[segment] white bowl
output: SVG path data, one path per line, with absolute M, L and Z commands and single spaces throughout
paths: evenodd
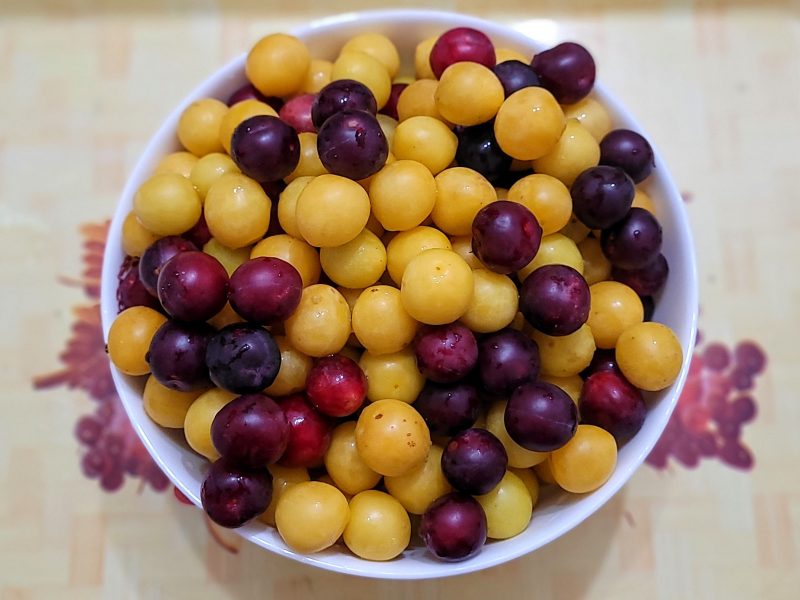
M 672 386 L 648 398 L 649 413 L 640 432 L 620 449 L 616 470 L 607 483 L 593 493 L 578 495 L 554 492 L 545 495 L 536 507 L 528 529 L 514 538 L 488 543 L 476 557 L 460 563 L 442 563 L 429 555 L 419 543 L 394 560 L 386 562 L 365 561 L 338 547 L 312 555 L 301 555 L 287 548 L 275 530 L 256 521 L 237 530 L 246 539 L 272 552 L 321 568 L 360 576 L 400 579 L 422 579 L 466 573 L 500 564 L 532 551 L 561 536 L 595 512 L 624 485 L 647 456 L 667 424 L 685 380 L 695 337 L 698 302 L 694 251 L 687 217 L 678 191 L 658 151 L 654 147 L 657 166 L 646 185 L 658 204 L 658 215 L 664 231 L 663 251 L 670 264 L 669 278 L 655 310 L 654 319 L 670 326 L 681 341 L 685 358 L 679 376 Z M 453 27 L 466 26 L 484 31 L 498 46 L 515 48 L 530 56 L 544 46 L 510 28 L 460 14 L 415 10 L 393 10 L 345 14 L 313 22 L 292 32 L 307 43 L 313 56 L 333 59 L 346 39 L 365 31 L 385 32 L 397 45 L 402 57 L 408 61 L 419 41 Z M 178 106 L 151 139 L 125 187 L 111 225 L 103 266 L 101 309 L 105 337 L 117 313 L 116 276 L 122 260 L 121 229 L 137 188 L 147 179 L 162 156 L 178 148 L 175 132 L 181 111 L 195 99 L 212 96 L 224 99 L 244 82 L 244 54 L 209 77 Z M 200 488 L 208 462 L 190 450 L 180 434 L 160 428 L 142 411 L 142 379 L 127 377 L 112 367 L 114 381 L 127 414 L 144 445 L 167 476 L 193 502 L 200 507 Z M 618 100 L 597 83 L 594 93 L 609 110 L 617 127 L 627 127 L 648 136 Z

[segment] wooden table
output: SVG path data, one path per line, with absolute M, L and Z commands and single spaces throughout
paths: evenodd
M 222 1 L 115 2 L 5 0 L 0 7 L 0 234 L 2 246 L 2 387 L 4 397 L 0 436 L 0 598 L 257 598 L 552 598 L 796 599 L 800 585 L 800 453 L 797 351 L 791 337 L 800 329 L 797 264 L 800 253 L 798 186 L 800 131 L 800 37 L 796 2 L 541 1 L 448 1 L 436 6 L 507 22 L 546 41 L 581 40 L 596 56 L 602 80 L 626 102 L 659 145 L 684 191 L 696 236 L 701 288 L 701 338 L 690 383 L 681 401 L 669 442 L 604 509 L 577 529 L 539 551 L 503 566 L 469 576 L 415 583 L 369 581 L 318 571 L 271 555 L 220 531 L 211 536 L 198 511 L 178 503 L 157 473 L 126 478 L 120 489 L 108 494 L 80 471 L 85 449 L 74 437 L 79 417 L 103 410 L 123 453 L 147 467 L 106 382 L 97 325 L 96 284 L 106 220 L 138 154 L 163 117 L 195 84 L 266 32 L 281 30 L 336 10 L 390 6 L 390 2 Z M 702 407 L 733 383 L 728 400 L 750 395 L 758 412 L 741 430 L 741 449 L 699 459 L 687 450 L 710 426 Z M 766 366 L 753 365 L 749 349 L 764 350 Z M 724 366 L 724 359 L 739 348 L 739 366 Z M 740 365 L 750 355 L 751 374 Z

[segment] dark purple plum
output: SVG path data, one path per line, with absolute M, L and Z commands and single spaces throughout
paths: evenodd
M 285 189 L 286 185 L 282 180 L 275 182 L 262 182 L 261 186 L 264 191 L 271 200 L 270 211 L 270 217 L 268 229 L 264 237 L 269 237 L 275 235 L 280 235 L 286 233 L 282 227 L 278 215 L 278 210 L 280 193 Z
M 492 70 L 498 78 L 503 86 L 506 97 L 521 89 L 528 87 L 537 87 L 541 85 L 539 78 L 530 65 L 517 60 L 507 60 L 494 66 Z
M 498 438 L 486 429 L 478 428 L 471 428 L 458 433 L 449 440 L 443 451 L 441 462 L 443 472 L 447 480 L 456 490 L 475 495 L 486 494 L 498 484 L 505 474 L 508 462 L 506 450 Z
M 273 488 L 271 475 L 266 468 L 252 469 L 242 469 L 221 458 L 211 465 L 201 488 L 201 499 L 203 507 L 210 519 L 219 525 L 229 528 L 239 527 L 265 511 L 271 501 Z
M 568 442 L 574 435 L 578 425 L 578 412 L 575 404 L 567 393 L 557 386 L 543 381 L 527 383 L 520 386 L 512 393 L 506 407 L 504 422 L 510 437 L 521 446 L 529 450 L 540 452 L 548 452 L 559 448 Z
M 258 392 L 271 385 L 277 376 L 281 362 L 280 350 L 270 333 L 258 325 L 246 323 L 235 323 L 225 327 L 214 334 L 209 343 L 206 353 L 206 361 L 211 379 L 215 385 L 234 393 L 243 394 Z
M 472 249 L 481 262 L 493 271 L 503 274 L 508 274 L 521 269 L 532 261 L 541 245 L 542 229 L 536 218 L 528 208 L 517 202 L 500 200 L 491 203 L 481 209 L 474 218 L 472 225 Z
M 456 161 L 459 166 L 470 168 L 478 172 L 491 182 L 495 182 L 509 171 L 512 161 L 511 157 L 504 153 L 497 142 L 494 132 L 494 120 L 471 127 L 462 127 L 458 133 L 458 143 L 456 155 Z
M 149 293 L 157 298 L 158 292 L 158 279 L 163 265 L 176 254 L 187 251 L 197 251 L 198 247 L 190 241 L 178 236 L 168 236 L 159 239 L 154 242 L 143 252 L 139 262 L 139 276 L 142 283 Z
M 424 327 L 417 335 L 414 341 L 414 348 L 419 370 L 427 378 L 436 382 L 443 383 L 454 382 L 462 379 L 468 375 L 476 365 L 478 358 L 478 348 L 476 338 L 470 329 L 459 323 L 452 323 L 444 325 Z
M 606 371 L 612 371 L 621 374 L 616 360 L 615 349 L 603 349 L 599 348 L 595 350 L 592 360 L 590 363 L 580 374 L 583 379 L 586 379 L 595 373 Z
M 268 396 L 255 393 L 240 396 L 222 407 L 213 419 L 211 427 L 211 435 L 214 446 L 221 455 L 237 466 L 247 468 L 262 468 L 279 460 L 287 447 L 290 437 L 290 426 L 282 409 Z
M 282 180 L 275 181 L 259 182 L 262 188 L 272 202 L 274 207 L 276 206 L 279 201 L 280 195 L 286 187 L 287 184 Z M 271 214 L 275 221 L 277 221 L 277 209 L 273 208 Z M 273 225 L 271 219 L 268 235 L 273 231 Z M 280 233 L 284 233 L 281 228 Z
M 629 176 L 622 170 L 616 167 L 601 165 L 584 170 L 575 180 L 570 190 L 573 203 L 573 211 L 576 217 L 589 228 L 596 229 L 602 229 L 607 228 L 624 218 L 630 209 L 635 195 L 635 185 Z
M 246 83 L 231 94 L 227 101 L 227 106 L 232 106 L 237 103 L 246 100 L 256 100 L 262 102 L 271 106 L 274 110 L 279 111 L 283 104 L 283 99 L 276 97 L 268 97 L 263 94 L 250 83 Z
M 457 27 L 449 30 L 440 35 L 432 47 L 429 60 L 431 68 L 436 78 L 440 78 L 445 69 L 456 62 L 466 61 L 479 63 L 491 69 L 496 63 L 496 56 L 493 42 L 482 32 L 473 28 L 463 27 Z
M 235 128 L 231 141 L 231 157 L 244 174 L 260 182 L 269 182 L 281 180 L 292 172 L 297 166 L 300 156 L 300 145 L 297 133 L 293 127 L 277 117 L 269 115 L 257 115 L 247 119 Z
M 603 252 L 614 267 L 625 269 L 642 269 L 657 258 L 660 254 L 662 243 L 662 227 L 656 218 L 649 211 L 634 206 L 624 218 L 602 232 L 601 237 L 601 247 Z
M 626 172 L 635 183 L 639 183 L 648 177 L 655 166 L 654 153 L 648 141 L 639 133 L 625 129 L 618 129 L 610 132 L 604 136 L 600 143 L 601 154 L 599 164 L 618 167 Z
M 592 56 L 582 45 L 572 42 L 564 42 L 552 48 L 539 53 L 534 56 L 531 66 L 540 79 L 541 85 L 551 92 L 558 102 L 562 104 L 571 104 L 579 101 L 590 93 L 594 85 L 596 74 L 596 67 Z
M 493 183 L 495 187 L 509 189 L 519 180 L 529 175 L 534 174 L 533 169 L 529 168 L 518 170 L 508 170 L 497 178 Z
M 469 495 L 457 492 L 453 492 L 434 501 L 423 514 L 420 525 L 420 535 L 429 552 L 441 560 L 450 561 L 459 561 L 468 559 L 479 553 L 485 543 L 487 535 L 487 525 L 485 513 L 479 502 Z
M 215 257 L 200 251 L 188 251 L 177 254 L 163 265 L 158 280 L 158 294 L 159 300 L 167 313 L 174 318 L 184 321 L 205 321 L 211 318 L 224 308 L 228 298 L 229 277 L 224 267 Z
M 399 117 L 397 110 L 397 105 L 400 95 L 408 85 L 407 83 L 393 83 L 391 87 L 390 96 L 385 105 L 381 108 L 379 112 L 397 120 Z
M 377 104 L 374 95 L 363 83 L 350 79 L 340 79 L 331 82 L 321 89 L 311 109 L 311 115 L 314 126 L 319 130 L 328 118 L 340 112 L 347 110 L 363 110 L 373 115 L 377 114 Z
M 572 267 L 560 264 L 543 266 L 533 271 L 523 282 L 520 292 L 520 310 L 530 324 L 538 330 L 550 336 L 568 335 L 578 330 L 588 319 L 591 301 L 589 287 L 582 275 Z
M 585 380 L 581 392 L 579 405 L 582 422 L 598 426 L 610 432 L 619 444 L 625 442 L 641 429 L 646 415 L 646 408 L 641 391 L 631 384 L 619 373 L 612 370 L 595 372 Z
M 445 436 L 451 436 L 472 426 L 478 418 L 482 405 L 481 399 L 476 389 L 473 385 L 466 383 L 439 384 L 428 381 L 414 403 L 414 407 L 422 416 L 426 422 L 432 435 Z
M 273 257 L 256 257 L 241 264 L 231 276 L 229 286 L 230 291 L 229 300 L 233 309 L 247 321 L 262 324 L 269 324 L 282 321 L 289 317 L 299 305 L 302 293 L 302 279 L 295 267 L 281 259 Z
M 380 170 L 384 165 L 388 156 L 388 143 L 377 119 L 373 114 L 362 110 L 345 110 L 337 113 L 328 118 L 319 129 L 317 140 L 317 149 L 321 163 L 331 173 L 356 180 L 364 179 Z
M 208 227 L 207 223 L 203 214 L 202 213 L 197 223 L 189 230 L 180 235 L 195 245 L 199 249 L 201 248 L 213 237 Z
M 206 323 L 187 323 L 168 319 L 154 334 L 146 357 L 153 375 L 158 382 L 172 390 L 189 391 L 211 387 L 211 382 L 205 360 L 206 351 L 210 340 L 214 333 L 214 329 Z
M 316 100 L 317 94 L 300 94 L 289 99 L 281 108 L 279 112 L 279 117 L 288 124 L 293 127 L 298 134 L 304 132 L 316 132 L 317 129 L 313 122 L 311 114 L 312 106 Z
M 640 296 L 651 296 L 657 294 L 663 287 L 666 282 L 669 272 L 669 267 L 668 262 L 662 253 L 642 267 L 637 269 L 624 269 L 616 267 L 612 267 L 611 275 L 613 279 L 630 287 Z
M 141 280 L 139 269 L 139 263 L 140 259 L 137 257 L 126 256 L 122 264 L 118 273 L 118 285 L 116 295 L 119 312 L 134 306 L 146 306 L 158 310 L 162 309 L 158 299 L 148 292 Z
M 518 331 L 511 329 L 505 329 L 498 332 L 488 335 L 479 342 L 478 374 L 481 385 L 489 394 L 505 395 L 510 394 L 515 388 L 524 383 L 536 380 L 539 374 L 540 365 L 539 350 L 535 341 Z
M 641 296 L 643 307 L 643 321 L 652 321 L 655 309 L 655 301 L 653 296 Z

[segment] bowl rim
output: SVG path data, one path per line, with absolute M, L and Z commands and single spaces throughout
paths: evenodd
M 325 554 L 305 555 L 294 552 L 285 546 L 268 544 L 257 536 L 261 528 L 248 524 L 237 530 L 244 538 L 270 551 L 306 564 L 345 574 L 375 578 L 400 579 L 422 579 L 451 576 L 477 571 L 504 563 L 541 548 L 576 527 L 610 500 L 641 465 L 658 440 L 674 409 L 687 377 L 696 335 L 699 303 L 696 258 L 688 215 L 673 177 L 656 145 L 650 140 L 658 167 L 657 177 L 666 196 L 662 200 L 670 209 L 674 228 L 681 236 L 680 248 L 685 268 L 682 295 L 688 308 L 681 338 L 684 355 L 679 376 L 669 389 L 659 423 L 633 458 L 620 467 L 619 462 L 610 480 L 595 491 L 587 495 L 573 518 L 548 527 L 548 533 L 531 544 L 507 545 L 505 552 L 490 556 L 483 553 L 461 563 L 427 562 L 412 562 L 406 567 L 404 558 L 382 563 L 359 559 L 344 561 L 358 565 L 338 564 Z M 317 19 L 287 32 L 304 40 L 356 22 L 363 28 L 388 23 L 406 22 L 420 24 L 434 24 L 439 31 L 455 26 L 474 27 L 493 37 L 499 35 L 534 51 L 541 50 L 545 45 L 514 26 L 454 12 L 419 9 L 387 9 L 346 12 Z M 175 132 L 181 113 L 193 100 L 208 95 L 208 91 L 244 72 L 245 52 L 219 68 L 192 90 L 162 122 L 146 144 L 125 184 L 109 228 L 108 242 L 121 239 L 122 224 L 130 209 L 131 201 L 138 187 L 150 174 L 155 153 L 170 139 L 175 139 Z M 200 507 L 199 490 L 189 487 L 160 453 L 132 410 L 133 395 L 141 403 L 141 394 L 131 394 L 129 379 L 110 364 L 111 374 L 119 396 L 133 428 L 150 455 L 174 485 L 196 505 Z M 107 246 L 102 264 L 101 317 L 104 341 L 117 312 L 116 289 L 121 249 Z M 601 82 L 596 81 L 593 93 L 626 126 L 650 138 L 632 114 Z

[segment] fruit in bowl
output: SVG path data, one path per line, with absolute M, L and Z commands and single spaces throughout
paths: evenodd
M 129 180 L 112 224 L 103 272 L 102 313 L 115 382 L 135 429 L 159 465 L 182 492 L 214 519 L 262 547 L 316 566 L 364 576 L 399 578 L 439 577 L 486 568 L 532 551 L 562 534 L 594 512 L 629 479 L 663 431 L 684 380 L 694 335 L 697 302 L 692 243 L 680 198 L 659 154 L 627 111 L 595 81 L 595 61 L 583 46 L 570 42 L 547 49 L 514 30 L 461 15 L 423 11 L 383 11 L 326 19 L 288 34 L 270 34 L 192 93 L 155 135 Z M 138 261 L 140 291 L 118 290 L 117 272 Z

